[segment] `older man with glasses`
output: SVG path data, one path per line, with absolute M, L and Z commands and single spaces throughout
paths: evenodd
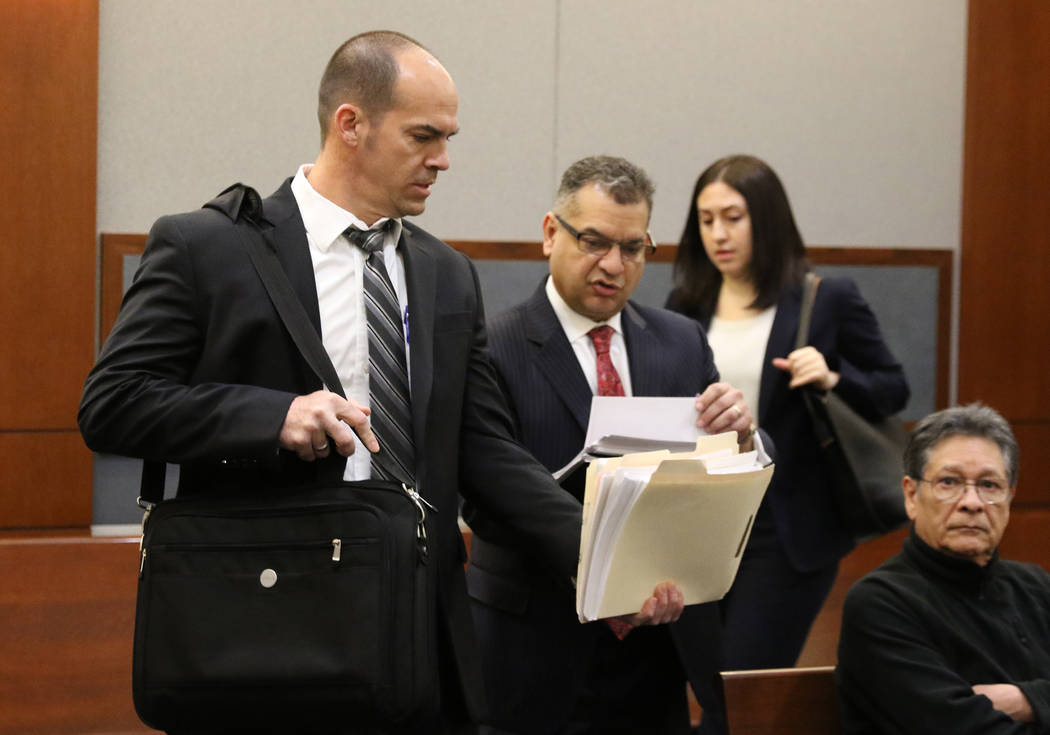
M 976 404 L 937 412 L 918 422 L 905 452 L 903 490 L 912 528 L 901 552 L 859 582 L 849 591 L 844 609 L 836 675 L 846 733 L 1050 733 L 1050 574 L 1036 565 L 1000 560 L 998 546 L 1006 527 L 1018 476 L 1018 445 L 1007 422 L 992 408 Z

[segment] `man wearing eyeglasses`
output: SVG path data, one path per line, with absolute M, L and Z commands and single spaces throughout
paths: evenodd
M 713 433 L 736 430 L 743 449 L 752 448 L 752 413 L 738 390 L 720 380 L 701 327 L 691 319 L 629 301 L 655 248 L 648 230 L 654 187 L 643 170 L 621 158 L 598 156 L 577 161 L 565 171 L 553 208 L 542 218 L 543 252 L 548 257 L 550 274 L 527 301 L 496 317 L 490 325 L 490 349 L 499 380 L 512 408 L 516 436 L 550 471 L 570 462 L 583 446 L 593 395 L 696 396 L 698 425 Z M 481 648 L 490 710 L 489 733 L 688 733 L 690 728 L 685 686 L 687 675 L 705 712 L 705 729 L 720 732 L 720 698 L 714 690 L 720 655 L 718 614 L 715 605 L 689 606 L 676 624 L 628 631 L 599 621 L 581 626 L 575 613 L 574 594 L 495 518 L 467 505 L 463 512 L 474 533 L 468 581 Z M 581 500 L 581 485 L 565 488 Z
M 917 424 L 905 452 L 903 490 L 912 528 L 900 552 L 851 588 L 845 603 L 836 675 L 846 733 L 1050 733 L 1050 574 L 1036 565 L 1000 560 L 998 546 L 1006 528 L 1018 473 L 1018 445 L 1007 422 L 990 407 L 974 404 L 933 413 Z

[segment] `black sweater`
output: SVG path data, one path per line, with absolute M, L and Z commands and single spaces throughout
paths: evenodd
M 1050 733 L 1050 574 L 1036 565 L 999 560 L 998 553 L 985 567 L 935 551 L 916 536 L 913 530 L 900 552 L 852 587 L 844 607 L 836 676 L 845 732 L 850 735 L 865 733 L 966 734 Z M 989 698 L 972 693 L 973 684 L 1014 683 L 1024 692 L 1035 713 L 1035 723 L 1019 723 L 993 708 Z

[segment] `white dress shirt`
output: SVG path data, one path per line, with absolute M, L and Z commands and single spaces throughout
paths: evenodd
M 574 311 L 564 300 L 557 291 L 549 275 L 545 287 L 547 296 L 568 340 L 574 351 L 593 394 L 597 394 L 597 358 L 593 343 L 587 332 L 606 323 L 614 329 L 610 345 L 610 357 L 613 365 L 619 375 L 625 396 L 631 396 L 632 392 L 629 365 L 626 346 L 621 325 L 621 311 L 605 322 L 596 322 Z
M 369 406 L 368 357 L 368 338 L 363 286 L 364 253 L 341 234 L 352 225 L 364 230 L 370 228 L 353 214 L 320 195 L 309 182 L 310 163 L 299 168 L 290 185 L 304 223 L 313 266 L 319 306 L 322 342 L 340 379 L 344 393 L 363 406 Z M 402 227 L 400 220 L 395 219 L 387 232 L 383 253 L 384 261 L 407 323 L 408 309 L 404 264 L 397 249 Z M 370 454 L 358 440 L 356 451 L 348 459 L 344 475 L 345 480 L 362 480 L 371 478 Z M 372 225 L 376 227 L 386 222 L 385 217 Z

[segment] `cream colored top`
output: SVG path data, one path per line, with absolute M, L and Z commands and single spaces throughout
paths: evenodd
M 729 383 L 741 391 L 757 423 L 761 375 L 766 349 L 777 307 L 771 306 L 755 316 L 742 319 L 728 320 L 713 316 L 707 335 L 721 379 Z

